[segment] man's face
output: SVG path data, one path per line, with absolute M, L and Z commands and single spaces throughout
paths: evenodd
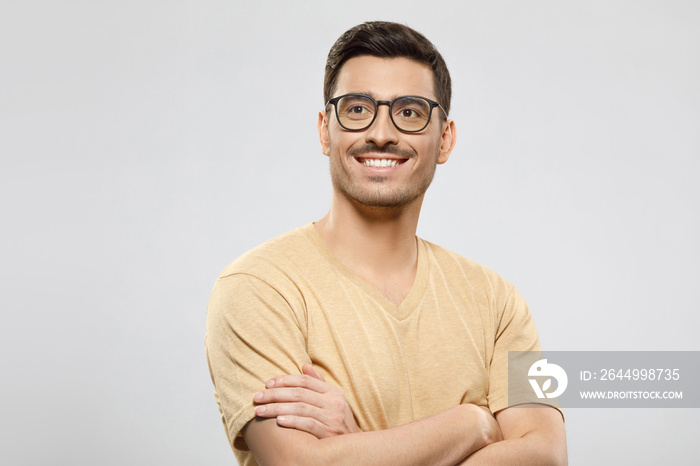
M 437 163 L 445 163 L 454 144 L 454 126 L 452 122 L 442 123 L 441 109 L 433 108 L 429 126 L 419 133 L 407 133 L 399 131 L 392 123 L 387 105 L 379 105 L 375 120 L 369 128 L 355 132 L 343 129 L 338 123 L 333 106 L 319 115 L 319 132 L 323 153 L 330 158 L 331 175 L 334 188 L 339 194 L 362 205 L 373 207 L 403 207 L 421 200 L 432 180 Z M 367 94 L 377 100 L 390 101 L 399 96 L 416 95 L 435 100 L 435 95 L 432 70 L 427 66 L 405 58 L 394 58 L 388 59 L 369 56 L 351 58 L 341 68 L 333 97 L 351 93 Z M 386 164 L 391 166 L 374 166 Z

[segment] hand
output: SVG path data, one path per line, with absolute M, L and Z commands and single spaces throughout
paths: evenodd
M 255 408 L 257 416 L 269 418 L 276 417 L 278 425 L 303 431 L 310 433 L 318 438 L 322 438 L 362 431 L 357 425 L 351 409 L 340 389 L 325 382 L 324 378 L 319 374 L 315 370 L 310 364 L 302 366 L 303 375 L 287 375 L 276 377 L 267 381 L 266 389 L 254 395 L 254 402 L 259 405 Z
M 464 406 L 471 410 L 475 424 L 475 428 L 480 429 L 482 433 L 485 446 L 492 443 L 498 442 L 503 440 L 503 436 L 499 424 L 494 416 L 488 408 L 471 404 L 461 405 Z

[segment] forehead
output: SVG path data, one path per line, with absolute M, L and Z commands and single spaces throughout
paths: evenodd
M 371 56 L 362 56 L 349 59 L 343 64 L 339 73 L 336 86 L 335 95 L 341 95 L 349 93 L 367 93 L 376 99 L 390 99 L 403 95 L 418 95 L 435 99 L 433 72 L 428 66 L 410 59 L 401 57 L 393 58 L 383 58 Z

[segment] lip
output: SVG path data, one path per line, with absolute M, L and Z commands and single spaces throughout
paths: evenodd
M 362 156 L 353 156 L 357 163 L 361 165 L 364 169 L 376 171 L 390 171 L 398 169 L 402 165 L 410 158 L 403 157 L 399 157 L 386 154 L 373 154 L 370 153 L 366 154 L 362 154 Z M 365 160 L 369 159 L 382 160 L 397 161 L 397 166 L 377 167 L 364 165 Z

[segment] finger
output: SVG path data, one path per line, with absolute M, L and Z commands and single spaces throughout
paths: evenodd
M 255 410 L 256 416 L 269 418 L 273 417 L 289 415 L 299 417 L 313 418 L 323 424 L 327 424 L 330 419 L 328 413 L 324 410 L 309 404 L 303 403 L 271 403 L 273 404 L 260 405 L 256 406 Z
M 267 381 L 266 384 L 266 388 L 271 389 L 271 388 L 288 387 L 301 387 L 321 393 L 325 393 L 333 388 L 331 386 L 323 381 L 306 374 L 300 374 L 298 375 L 285 375 L 276 377 Z
M 302 417 L 290 415 L 276 417 L 277 424 L 283 427 L 290 428 L 310 433 L 320 439 L 334 435 L 338 435 L 329 432 L 327 426 L 312 418 Z
M 328 404 L 325 399 L 324 395 L 315 391 L 299 387 L 281 387 L 283 388 L 268 389 L 257 392 L 253 397 L 254 402 L 257 404 L 282 403 L 299 402 L 322 408 Z
M 304 374 L 317 379 L 323 382 L 325 382 L 325 381 L 324 377 L 319 374 L 314 368 L 311 364 L 307 364 L 303 365 L 302 370 L 303 374 Z
M 282 403 L 259 406 L 256 407 L 256 415 L 265 418 L 271 418 L 275 417 L 282 422 L 278 424 L 287 427 L 291 427 L 311 433 L 318 438 L 339 435 L 347 432 L 342 429 L 344 425 L 340 421 L 339 417 L 315 407 L 301 403 Z

